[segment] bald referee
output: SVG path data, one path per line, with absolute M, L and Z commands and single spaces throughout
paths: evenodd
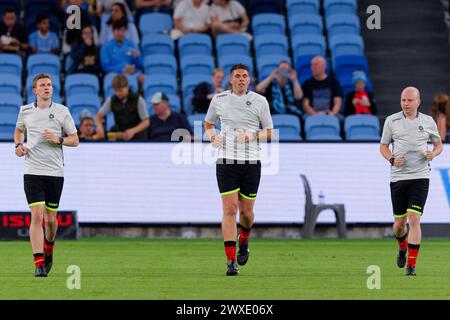
M 437 126 L 432 117 L 419 112 L 418 109 L 421 102 L 419 90 L 413 87 L 406 87 L 401 94 L 401 105 L 402 111 L 387 117 L 384 126 L 380 147 L 380 151 L 384 158 L 391 163 L 391 180 L 390 185 L 394 219 L 393 231 L 399 246 L 399 252 L 397 256 L 397 266 L 403 268 L 407 262 L 406 276 L 416 276 L 415 267 L 421 241 L 421 234 L 420 219 L 424 212 L 425 203 L 428 195 L 430 172 L 430 162 L 442 152 L 442 145 Z M 433 144 L 433 150 L 428 150 L 427 142 L 431 140 Z M 409 221 L 409 235 L 406 225 Z M 392 143 L 392 152 L 388 147 Z M 406 262 L 406 253 L 409 254 Z
M 236 221 L 238 209 L 240 214 L 239 251 L 237 257 L 237 264 L 245 265 L 249 257 L 248 243 L 254 219 L 253 209 L 259 185 L 261 173 L 261 164 L 259 160 L 259 141 L 271 141 L 273 125 L 268 103 L 265 97 L 248 90 L 251 79 L 248 66 L 241 64 L 232 66 L 230 73 L 230 82 L 233 90 L 215 95 L 210 104 L 206 117 L 204 125 L 206 133 L 213 146 L 219 148 L 219 154 L 216 166 L 216 175 L 219 189 L 222 199 L 223 210 L 222 229 L 227 260 L 227 267 L 226 276 L 232 276 L 237 275 L 239 271 L 236 263 L 236 247 L 237 233 Z M 220 120 L 221 124 L 221 132 L 217 136 L 214 129 L 215 123 Z
M 16 125 L 14 137 L 16 155 L 20 157 L 25 156 L 24 180 L 24 190 L 31 212 L 30 237 L 34 258 L 36 277 L 46 277 L 52 267 L 53 259 L 53 250 L 57 229 L 57 211 L 63 187 L 63 154 L 62 145 L 76 147 L 79 143 L 76 127 L 67 107 L 51 101 L 53 91 L 51 77 L 46 74 L 39 74 L 32 80 L 32 89 L 36 96 L 36 101 L 21 107 Z M 26 128 L 27 141 L 24 146 L 24 134 Z M 42 227 L 43 219 L 45 223 L 45 236 Z

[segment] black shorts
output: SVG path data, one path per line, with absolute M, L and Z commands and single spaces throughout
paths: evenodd
M 236 160 L 218 159 L 216 165 L 216 174 L 219 190 L 222 196 L 237 192 L 244 198 L 251 200 L 255 200 L 260 182 L 261 172 L 261 161 L 253 162 L 246 161 L 238 162 Z
M 63 188 L 64 178 L 62 177 L 45 176 L 37 175 L 32 175 L 24 174 L 24 188 L 28 204 L 30 208 L 37 205 L 43 204 L 47 210 L 52 211 L 58 211 L 59 203 Z
M 390 183 L 392 206 L 393 204 L 393 213 L 395 218 L 401 218 L 406 216 L 408 212 L 412 212 L 416 213 L 421 216 L 422 216 L 428 193 L 429 187 L 429 179 L 415 179 L 411 180 L 403 180 L 395 182 Z

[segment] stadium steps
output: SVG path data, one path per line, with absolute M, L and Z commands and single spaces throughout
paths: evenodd
M 379 113 L 382 118 L 398 110 L 401 90 L 405 87 L 411 85 L 418 87 L 422 95 L 422 110 L 427 113 L 431 105 L 434 94 L 441 91 L 450 94 L 450 47 L 444 19 L 443 7 L 440 0 L 415 0 L 403 1 L 381 0 L 377 1 L 377 5 L 381 8 L 381 30 L 367 30 L 366 22 L 368 15 L 366 11 L 368 6 L 374 3 L 370 0 L 359 0 L 358 5 L 358 12 L 361 22 L 361 30 L 365 43 L 365 51 L 369 64 L 369 70 L 373 85 L 374 93 L 378 103 Z

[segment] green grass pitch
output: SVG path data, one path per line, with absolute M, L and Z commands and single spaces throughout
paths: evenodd
M 450 299 L 450 262 L 448 258 L 450 240 L 425 240 L 422 244 L 416 269 L 418 276 L 406 278 L 404 269 L 399 269 L 395 262 L 397 246 L 394 240 L 266 240 L 252 239 L 250 243 L 251 256 L 247 265 L 240 268 L 240 274 L 235 277 L 225 277 L 226 269 L 223 242 L 219 240 L 192 240 L 87 238 L 79 241 L 58 241 L 56 245 L 54 266 L 48 278 L 34 278 L 34 268 L 29 242 L 17 242 L 1 241 L 0 246 L 2 257 L 0 264 L 0 299 L 205 299 L 209 300 L 240 299 L 260 299 L 264 300 L 291 299 Z M 81 290 L 68 290 L 66 283 L 71 274 L 66 273 L 68 265 L 78 265 L 81 271 Z M 372 265 L 379 265 L 381 273 L 381 289 L 368 290 L 367 285 L 367 268 Z

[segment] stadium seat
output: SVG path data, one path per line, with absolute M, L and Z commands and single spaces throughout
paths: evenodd
M 279 141 L 302 141 L 300 134 L 301 134 L 301 129 L 300 122 L 298 117 L 294 115 L 284 114 L 273 114 L 272 117 L 274 128 L 280 130 L 278 131 L 279 135 Z
M 380 141 L 380 126 L 379 121 L 377 116 L 371 115 L 360 114 L 358 115 L 350 115 L 345 118 L 344 127 L 345 134 L 346 136 L 346 140 L 353 140 L 376 141 Z
M 0 74 L 0 94 L 16 94 L 21 95 L 22 86 L 21 77 L 17 76 L 13 74 Z
M 44 73 L 50 74 L 51 76 L 55 76 L 55 75 L 59 76 L 61 67 L 60 59 L 58 55 L 46 53 L 37 53 L 29 56 L 27 63 L 27 74 L 30 75 L 36 76 L 37 74 Z
M 356 14 L 357 5 L 356 0 L 324 0 L 323 6 L 324 8 L 326 18 L 327 17 L 337 14 Z
M 210 83 L 212 85 L 211 75 L 203 75 L 193 74 L 191 75 L 183 76 L 182 81 L 182 85 L 181 83 L 183 96 L 185 96 L 192 95 L 194 89 L 199 83 L 204 82 Z
M 53 93 L 51 100 L 52 102 L 62 104 L 63 101 L 62 100 L 61 96 L 59 94 Z M 26 98 L 27 104 L 32 103 L 34 103 L 36 100 L 36 96 L 33 94 L 29 95 L 31 96 L 27 96 L 27 100 Z
M 59 75 L 51 75 L 52 81 L 53 92 L 52 99 L 55 97 L 60 97 L 61 87 L 61 83 Z M 32 81 L 35 76 L 36 75 L 28 75 L 26 81 L 26 86 L 27 100 L 29 101 L 33 101 L 36 99 L 35 95 L 32 90 Z M 56 99 L 55 102 L 57 102 Z
M 83 112 L 89 111 L 90 114 L 95 117 L 95 116 L 98 111 L 100 107 L 100 99 L 98 95 L 90 94 L 77 94 L 66 98 L 67 102 L 67 106 L 74 120 L 76 126 L 78 126 L 80 122 L 80 113 Z
M 275 0 L 277 1 L 271 0 L 249 0 L 248 2 L 249 16 L 252 17 L 257 14 L 266 13 L 276 13 L 281 14 L 282 12 L 282 7 L 283 1 Z
M 4 11 L 8 8 L 12 8 L 15 10 L 17 18 L 18 17 L 20 17 L 21 1 L 19 0 L 2 0 L 0 3 L 0 16 L 3 16 Z
M 346 55 L 364 55 L 364 45 L 362 37 L 359 35 L 340 34 L 333 37 L 329 38 L 329 46 L 333 57 L 335 58 L 339 56 Z
M 20 76 L 22 75 L 22 60 L 20 56 L 16 54 L 0 53 L 0 74 L 10 74 Z
M 208 141 L 208 139 L 204 131 L 204 124 L 203 126 L 206 116 L 206 114 L 202 113 L 198 113 L 196 114 L 192 114 L 187 116 L 187 119 L 194 133 L 194 139 L 197 141 L 203 140 L 204 141 Z M 219 132 L 220 134 L 220 121 L 217 121 L 215 127 L 217 135 Z M 199 136 L 201 133 L 201 139 Z M 194 126 L 197 124 L 198 127 Z M 201 132 L 200 134 L 200 130 L 201 128 Z
M 332 15 L 327 18 L 326 24 L 329 38 L 336 35 L 345 34 L 353 34 L 360 35 L 360 22 L 358 16 L 354 14 L 335 14 L 337 15 Z
M 343 92 L 345 96 L 354 90 L 354 86 L 351 72 L 350 74 L 341 74 L 337 79 L 339 82 L 341 86 Z M 372 84 L 370 79 L 367 75 L 366 90 L 370 92 L 372 91 Z
M 319 0 L 287 0 L 286 2 L 287 14 L 289 18 L 294 15 L 301 14 L 311 14 L 318 15 L 320 6 Z
M 356 56 L 351 55 L 347 56 L 340 56 L 336 57 L 333 61 L 333 67 L 336 77 L 340 77 L 343 75 L 350 75 L 357 70 L 361 70 L 368 74 L 368 64 L 367 60 L 365 56 Z
M 178 87 L 177 82 L 177 78 L 172 75 L 158 75 L 158 77 L 146 77 L 143 84 L 144 90 L 144 96 L 146 100 L 150 97 L 155 93 L 160 91 L 169 94 L 177 94 Z
M 182 75 L 183 77 L 189 75 L 196 74 L 200 74 L 211 75 L 213 70 L 215 67 L 215 63 L 213 57 L 210 55 L 189 55 L 180 57 L 180 64 Z
M 314 56 L 318 55 L 325 56 L 326 50 L 326 46 L 325 39 L 323 35 L 317 35 L 309 34 L 307 35 L 300 35 L 294 36 L 291 40 L 291 45 L 294 57 L 303 56 Z
M 160 33 L 165 34 L 169 34 L 173 27 L 172 20 L 172 16 L 168 14 L 162 13 L 146 13 L 141 16 L 139 23 L 139 30 L 142 36 L 149 34 L 156 34 Z
M 99 95 L 100 87 L 98 77 L 92 74 L 76 73 L 78 74 L 74 74 L 68 75 L 65 79 L 65 95 L 70 96 L 78 94 L 90 94 Z
M 274 70 L 278 67 L 278 64 L 282 61 L 286 61 L 290 63 L 291 63 L 291 60 L 289 56 L 281 55 L 265 55 L 267 56 L 257 57 L 257 67 L 259 79 L 260 81 L 264 79 L 266 77 Z
M 103 86 L 104 94 L 105 99 L 110 97 L 114 95 L 114 91 L 112 87 L 112 82 L 113 78 L 118 74 L 112 73 L 108 73 L 104 78 L 103 82 Z M 130 75 L 126 75 L 130 87 L 133 92 L 138 92 L 138 81 L 136 76 Z
M 340 126 L 338 118 L 336 116 L 324 115 L 314 115 L 306 117 L 304 125 L 305 127 L 306 140 L 316 141 L 320 140 L 327 141 L 338 141 L 342 140 L 340 133 Z
M 254 73 L 254 69 L 253 60 L 251 56 L 249 55 L 227 55 L 218 58 L 218 64 L 220 68 L 224 69 L 225 73 L 225 75 L 229 75 L 230 70 L 232 66 L 238 63 L 241 63 L 249 67 L 250 71 L 250 74 L 253 75 Z
M 216 37 L 216 42 L 217 58 L 221 57 L 225 55 L 240 54 L 245 55 L 249 55 L 250 51 L 250 40 L 246 36 L 238 34 L 221 34 Z
M 180 113 L 182 111 L 181 108 L 180 98 L 175 94 L 166 94 L 169 99 L 169 104 L 170 108 L 172 111 Z M 154 114 L 153 109 L 153 107 L 151 101 L 151 96 L 146 100 L 147 103 L 149 115 L 150 116 Z
M 274 35 L 274 34 L 270 36 L 260 35 L 254 38 L 254 43 L 253 41 L 256 56 L 259 57 L 266 55 L 276 54 L 279 55 L 288 55 L 288 47 L 289 49 L 287 37 L 283 35 Z
M 10 140 L 14 139 L 14 132 L 16 124 L 18 117 L 18 111 L 12 108 L 4 108 L 4 109 L 0 107 L 0 139 L 5 139 Z
M 284 16 L 280 14 L 275 14 L 267 13 L 265 14 L 259 14 L 254 16 L 251 22 L 252 26 L 253 36 L 256 37 L 265 34 L 271 34 L 284 35 L 286 32 L 286 24 Z
M 206 34 L 194 33 L 192 34 L 184 35 L 179 39 L 178 44 L 179 55 L 180 57 L 192 54 L 199 54 L 212 55 L 212 42 L 210 36 Z
M 186 115 L 188 115 L 193 114 L 192 105 L 192 100 L 193 94 L 189 95 L 183 96 L 183 110 Z
M 173 55 L 175 46 L 173 39 L 169 35 L 159 34 L 147 34 L 142 38 L 141 45 L 142 50 L 143 54 L 143 57 L 154 54 L 166 54 Z
M 178 67 L 176 59 L 174 55 L 162 54 L 152 54 L 144 57 L 143 65 L 144 65 L 145 74 L 147 75 L 162 74 L 171 75 L 175 77 L 177 76 Z
M 291 37 L 298 35 L 312 34 L 323 35 L 323 23 L 320 15 L 316 14 L 296 14 L 289 17 L 289 26 Z
M 13 113 L 15 112 L 17 116 L 23 103 L 23 101 L 21 95 L 17 94 L 0 94 L 0 114 L 3 112 L 9 112 Z

